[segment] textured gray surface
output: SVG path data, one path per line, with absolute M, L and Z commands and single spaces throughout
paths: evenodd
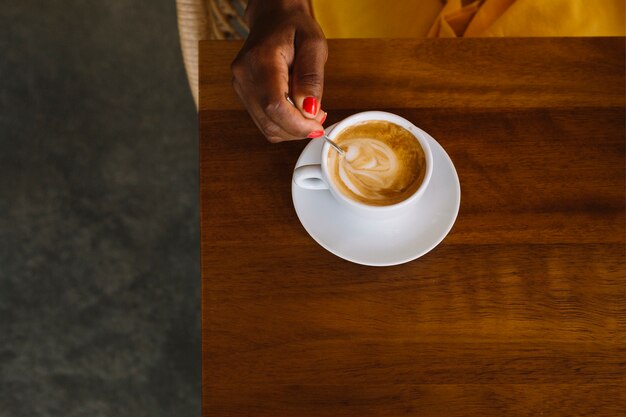
M 200 414 L 200 349 L 198 195 L 196 114 L 187 87 L 178 43 L 174 0 L 40 1 L 2 1 L 0 9 L 0 416 L 191 416 Z

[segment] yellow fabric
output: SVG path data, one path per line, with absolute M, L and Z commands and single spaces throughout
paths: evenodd
M 625 36 L 625 0 L 517 0 L 499 17 L 495 19 L 493 23 L 475 36 Z
M 462 36 L 470 22 L 481 7 L 482 0 L 477 0 L 467 3 L 464 7 L 462 0 L 448 0 L 437 18 L 432 25 L 427 37 L 453 37 Z
M 504 15 L 509 8 L 517 0 L 488 0 L 483 5 L 471 21 L 463 35 L 464 37 L 479 36 L 485 32 L 500 16 Z
M 316 19 L 320 24 L 327 38 L 406 38 L 425 37 L 433 22 L 444 5 L 441 0 L 312 0 L 313 11 Z
M 626 0 L 438 0 L 311 0 L 316 18 L 329 38 L 370 38 L 417 37 L 539 36 L 626 36 L 625 26 Z

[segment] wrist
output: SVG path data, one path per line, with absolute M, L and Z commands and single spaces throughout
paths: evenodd
M 270 16 L 278 14 L 305 13 L 311 15 L 311 9 L 310 0 L 249 0 L 247 8 L 246 7 L 245 17 L 250 27 L 258 19 L 264 16 Z

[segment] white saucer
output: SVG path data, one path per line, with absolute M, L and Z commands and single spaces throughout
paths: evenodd
M 353 214 L 338 203 L 327 190 L 309 190 L 301 188 L 292 182 L 292 194 L 294 206 L 298 217 L 306 230 L 315 241 L 330 252 L 342 258 L 355 263 L 373 266 L 387 266 L 401 264 L 419 258 L 437 246 L 451 230 L 457 216 L 460 205 L 460 182 L 453 163 L 445 151 L 430 135 L 422 131 L 429 141 L 433 156 L 433 174 L 425 193 L 415 205 L 414 210 L 404 216 L 386 220 L 370 220 Z M 298 159 L 296 166 L 318 163 L 324 139 L 312 139 Z

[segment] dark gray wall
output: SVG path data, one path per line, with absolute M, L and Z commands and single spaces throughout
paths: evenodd
M 196 114 L 186 81 L 178 42 L 174 0 L 41 1 L 11 0 L 0 3 L 0 416 L 198 416 L 200 411 L 199 240 Z

